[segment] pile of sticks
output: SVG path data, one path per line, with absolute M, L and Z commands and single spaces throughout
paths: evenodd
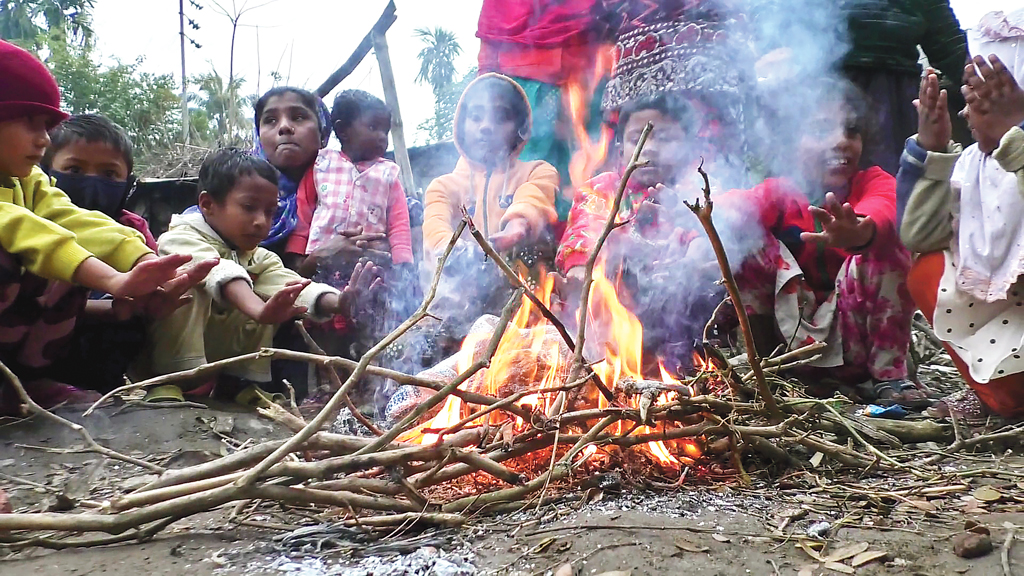
M 711 220 L 712 203 L 706 175 L 703 199 L 690 206 L 709 234 L 747 341 L 749 374 L 736 374 L 740 367 L 721 366 L 714 375 L 729 384 L 728 395 L 689 394 L 676 387 L 645 381 L 602 382 L 583 357 L 587 315 L 582 313 L 575 338 L 509 267 L 465 216 L 438 264 L 430 287 L 418 311 L 356 362 L 320 354 L 270 349 L 126 386 L 115 393 L 212 374 L 227 365 L 261 356 L 304 361 L 324 368 L 336 384 L 333 396 L 310 422 L 279 407 L 260 411 L 293 430 L 291 438 L 258 444 L 204 464 L 172 471 L 99 445 L 85 429 L 35 405 L 13 373 L 0 365 L 30 411 L 81 434 L 88 451 L 139 466 L 159 477 L 142 488 L 112 498 L 85 512 L 0 514 L 0 542 L 10 547 L 85 547 L 148 539 L 182 518 L 232 505 L 234 516 L 253 502 L 326 507 L 340 511 L 345 525 L 383 531 L 412 525 L 459 526 L 472 514 L 506 512 L 544 503 L 550 486 L 564 486 L 592 472 L 586 451 L 591 445 L 612 456 L 649 442 L 698 437 L 704 445 L 726 444 L 731 467 L 742 482 L 747 480 L 744 455 L 784 467 L 805 465 L 801 455 L 823 454 L 836 464 L 877 471 L 898 470 L 921 476 L 933 475 L 939 462 L 956 451 L 980 445 L 986 438 L 966 438 L 959 428 L 953 429 L 951 450 L 922 460 L 898 459 L 883 451 L 909 442 L 948 441 L 949 428 L 890 423 L 880 427 L 837 410 L 832 403 L 803 398 L 776 397 L 769 384 L 773 371 L 810 359 L 821 347 L 816 345 L 762 361 L 754 348 L 738 290 Z M 373 366 L 376 356 L 427 315 L 447 259 L 465 228 L 518 288 L 505 307 L 484 354 L 451 382 L 436 381 Z M 560 398 L 544 411 L 515 404 L 534 389 L 501 399 L 459 388 L 489 363 L 517 305 L 524 296 L 556 327 L 575 357 L 565 385 L 542 391 Z M 341 410 L 352 406 L 347 393 L 367 374 L 433 390 L 434 394 L 386 432 L 363 419 L 373 436 L 364 438 L 324 432 Z M 475 411 L 444 431 L 431 431 L 439 440 L 427 446 L 396 441 L 451 395 Z M 629 176 L 642 164 L 637 160 L 652 127 L 648 125 L 624 174 L 606 225 L 587 262 L 580 309 L 586 311 L 594 267 L 601 249 L 613 229 Z M 585 390 L 608 398 L 607 407 L 583 406 L 568 399 Z M 483 417 L 502 413 L 519 426 L 478 426 Z M 1001 439 L 1024 437 L 1024 430 L 1003 430 Z M 350 374 L 343 383 L 334 369 L 344 369 Z

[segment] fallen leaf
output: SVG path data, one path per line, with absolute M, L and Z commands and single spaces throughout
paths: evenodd
M 724 535 L 716 533 L 712 533 L 712 538 L 719 542 L 726 543 L 731 542 L 730 538 Z
M 801 567 L 798 573 L 798 576 L 814 576 L 814 571 L 820 566 L 817 564 L 812 564 L 810 565 L 806 565 Z
M 542 553 L 558 539 L 555 537 L 548 537 L 536 545 L 530 552 L 533 554 L 538 554 Z
M 571 564 L 567 563 L 558 568 L 559 569 L 555 571 L 554 576 L 574 576 L 574 570 Z
M 873 550 L 875 551 L 869 551 L 863 552 L 853 557 L 851 561 L 851 566 L 858 567 L 879 560 L 883 560 L 888 556 L 888 552 Z
M 825 561 L 819 553 L 815 550 L 805 541 L 798 542 L 798 547 L 802 549 L 806 553 L 813 559 L 819 562 L 823 562 Z
M 964 527 L 964 531 L 979 534 L 991 535 L 990 530 L 976 521 L 969 519 L 965 521 Z
M 819 466 L 824 457 L 824 454 L 820 452 L 816 452 L 811 458 L 810 461 L 811 465 L 816 468 Z
M 711 549 L 709 547 L 693 543 L 681 538 L 677 538 L 674 542 L 674 545 L 682 551 L 694 553 L 702 553 L 707 552 Z
M 847 565 L 835 562 L 827 562 L 824 564 L 824 568 L 834 571 L 846 574 L 855 574 L 855 569 Z
M 999 491 L 992 487 L 987 485 L 985 485 L 976 489 L 972 494 L 977 500 L 984 502 L 993 502 L 1002 498 L 1003 496 Z
M 827 562 L 840 562 L 864 552 L 869 548 L 869 544 L 865 542 L 863 542 L 856 544 L 847 546 L 832 552 L 823 558 Z
M 933 512 L 937 510 L 936 506 L 927 500 L 923 499 L 907 499 L 906 503 L 920 510 L 927 512 Z

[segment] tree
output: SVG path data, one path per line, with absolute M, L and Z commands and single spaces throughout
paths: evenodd
M 244 78 L 236 78 L 229 86 L 215 69 L 211 71 L 193 78 L 191 83 L 198 87 L 198 91 L 189 95 L 189 101 L 196 105 L 196 113 L 207 118 L 207 125 L 212 129 L 212 133 L 218 145 L 247 145 L 250 134 L 245 127 L 249 125 L 240 119 L 241 115 L 240 111 L 250 109 L 257 98 L 253 95 L 240 97 L 236 96 L 244 82 Z M 202 134 L 197 134 L 200 141 L 206 140 Z
M 132 139 L 140 157 L 153 152 L 170 148 L 180 134 L 180 101 L 175 92 L 176 82 L 171 74 L 157 75 L 141 71 L 142 57 L 131 63 L 116 62 L 109 66 L 101 66 L 94 60 L 91 46 L 67 45 L 56 39 L 50 39 L 47 45 L 49 53 L 46 63 L 55 76 L 60 87 L 63 108 L 72 114 L 87 113 L 102 113 L 124 128 Z
M 91 13 L 95 0 L 0 0 L 0 37 L 25 47 L 39 51 L 46 45 L 48 37 L 55 37 L 80 47 L 86 47 L 92 42 Z
M 430 141 L 435 142 L 447 140 L 453 137 L 454 119 L 455 112 L 462 94 L 471 81 L 477 76 L 477 68 L 473 67 L 460 81 L 451 83 L 439 91 L 435 90 L 435 100 L 434 115 L 421 123 L 417 129 L 427 133 Z
M 416 36 L 426 45 L 417 56 L 420 63 L 420 68 L 416 78 L 417 83 L 431 85 L 435 100 L 434 116 L 421 124 L 418 128 L 427 132 L 431 140 L 438 141 L 452 137 L 452 122 L 459 95 L 475 74 L 464 76 L 459 82 L 455 82 L 457 73 L 454 60 L 463 52 L 453 32 L 437 27 L 432 30 L 422 28 L 415 31 Z

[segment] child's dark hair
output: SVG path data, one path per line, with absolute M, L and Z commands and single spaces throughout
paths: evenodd
M 258 128 L 262 115 L 270 99 L 274 97 L 290 93 L 298 96 L 303 105 L 308 108 L 315 118 L 319 118 L 318 113 L 317 97 L 312 93 L 304 89 L 287 86 L 280 86 L 271 89 L 262 95 L 256 102 L 254 106 L 255 121 Z
M 481 77 L 473 82 L 467 87 L 462 96 L 462 101 L 466 101 L 472 92 L 484 90 L 489 91 L 493 99 L 505 98 L 509 103 L 517 126 L 516 139 L 511 146 L 514 151 L 528 136 L 531 131 L 529 106 L 525 97 L 516 86 L 511 79 L 496 75 Z M 466 114 L 460 114 L 458 118 L 458 132 L 463 134 Z
M 849 115 L 844 129 L 849 133 L 860 134 L 865 151 L 877 144 L 876 140 L 878 135 L 877 117 L 874 111 L 875 109 L 869 96 L 852 82 L 845 80 L 833 82 L 833 89 L 837 91 L 839 97 Z M 866 151 L 861 157 L 868 157 Z
M 697 124 L 696 112 L 692 103 L 684 95 L 673 92 L 664 92 L 656 96 L 641 98 L 627 103 L 620 109 L 616 129 L 616 140 L 621 142 L 626 125 L 630 117 L 635 113 L 646 110 L 655 110 L 663 115 L 673 119 L 688 133 L 692 132 Z
M 368 113 L 381 113 L 386 114 L 390 117 L 391 111 L 383 101 L 369 93 L 361 90 L 350 89 L 339 93 L 335 98 L 331 112 L 331 122 L 336 135 L 341 138 L 340 134 L 359 118 Z
M 254 175 L 278 186 L 278 171 L 267 161 L 251 154 L 247 151 L 234 147 L 219 149 L 211 153 L 204 161 L 199 171 L 198 182 L 200 192 L 204 191 L 218 203 L 222 203 L 241 178 Z
M 80 114 L 72 116 L 48 132 L 52 143 L 46 150 L 40 165 L 45 169 L 49 169 L 52 165 L 52 161 L 56 153 L 76 141 L 84 141 L 88 143 L 101 143 L 109 145 L 123 157 L 130 175 L 134 169 L 133 155 L 133 145 L 125 130 L 105 116 L 97 114 Z

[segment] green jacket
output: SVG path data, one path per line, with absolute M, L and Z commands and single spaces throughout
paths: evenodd
M 921 46 L 931 65 L 939 70 L 955 85 L 959 86 L 967 56 L 966 37 L 947 0 L 842 0 L 842 7 L 847 13 L 851 48 L 843 62 L 844 68 L 879 68 L 916 74 L 920 73 L 917 45 Z

